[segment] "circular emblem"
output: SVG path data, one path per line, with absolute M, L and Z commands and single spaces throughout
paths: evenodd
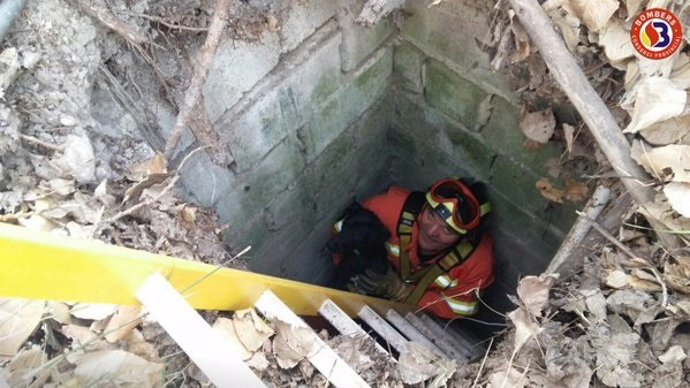
M 683 30 L 682 25 L 677 16 L 667 9 L 659 8 L 652 8 L 644 11 L 635 18 L 630 34 L 633 47 L 643 56 L 650 59 L 660 60 L 669 57 L 675 53 L 681 45 L 683 38 Z

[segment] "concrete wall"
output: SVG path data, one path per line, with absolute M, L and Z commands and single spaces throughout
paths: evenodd
M 254 271 L 305 281 L 324 283 L 330 280 L 331 262 L 323 250 L 332 223 L 354 197 L 362 198 L 385 188 L 392 181 L 388 170 L 386 134 L 391 120 L 384 99 L 390 85 L 393 66 L 393 48 L 390 41 L 396 29 L 387 20 L 372 28 L 364 28 L 353 22 L 362 5 L 356 1 L 343 0 L 331 2 L 295 2 L 283 20 L 279 32 L 265 32 L 260 43 L 226 41 L 221 44 L 204 90 L 207 109 L 223 142 L 228 148 L 234 161 L 231 168 L 216 166 L 206 155 L 195 158 L 183 172 L 183 181 L 193 198 L 202 205 L 215 207 L 222 221 L 230 224 L 225 237 L 230 245 L 239 249 L 251 244 L 249 264 Z
M 353 197 L 364 198 L 394 183 L 421 190 L 440 177 L 458 175 L 470 176 L 488 183 L 494 210 L 489 227 L 497 242 L 500 280 L 491 292 L 499 296 L 512 291 L 519 277 L 540 272 L 547 264 L 575 217 L 572 208 L 547 202 L 536 190 L 535 181 L 546 175 L 544 162 L 561 154 L 555 146 L 531 153 L 522 148 L 524 138 L 518 127 L 520 115 L 518 97 L 512 94 L 500 75 L 490 72 L 487 55 L 476 46 L 476 39 L 488 33 L 490 4 L 483 5 L 467 0 L 441 3 L 438 7 L 427 8 L 425 2 L 409 2 L 408 16 L 398 28 L 388 20 L 368 29 L 352 22 L 362 5 L 358 0 L 342 0 L 335 2 L 295 2 L 279 32 L 265 32 L 261 43 L 223 42 L 204 90 L 207 109 L 234 161 L 230 168 L 215 165 L 203 155 L 185 167 L 183 180 L 192 197 L 202 205 L 215 207 L 223 222 L 229 223 L 226 239 L 237 250 L 252 244 L 249 262 L 254 271 L 318 283 L 328 282 L 332 268 L 323 248 L 333 221 Z M 507 300 L 496 297 L 499 309 Z

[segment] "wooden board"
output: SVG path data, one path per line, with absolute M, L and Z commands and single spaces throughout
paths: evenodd
M 333 302 L 329 300 L 324 301 L 324 302 L 319 310 L 320 315 L 325 319 L 344 336 L 356 336 L 358 335 L 367 337 L 376 344 L 376 350 L 383 354 L 390 355 L 375 339 L 371 338 L 367 332 L 352 319 Z
M 320 372 L 336 387 L 349 388 L 361 388 L 370 386 L 343 360 L 312 330 L 313 340 L 312 350 L 308 352 L 306 357 L 314 366 Z M 267 319 L 276 319 L 298 327 L 309 328 L 309 326 L 275 295 L 267 289 L 255 303 L 255 308 L 264 315 Z
M 401 334 L 392 326 L 373 310 L 367 306 L 364 306 L 357 315 L 364 321 L 395 349 L 400 353 L 406 353 L 408 350 L 408 339 Z
M 231 342 L 214 330 L 210 326 L 186 301 L 161 274 L 157 273 L 149 277 L 136 293 L 137 297 L 148 310 L 151 315 L 160 324 L 207 377 L 218 387 L 265 387 L 265 385 L 243 361 L 239 352 L 235 350 Z

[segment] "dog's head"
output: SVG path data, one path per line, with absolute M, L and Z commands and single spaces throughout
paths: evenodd
M 386 228 L 374 213 L 364 208 L 359 204 L 355 202 L 346 209 L 341 230 L 337 235 L 327 242 L 327 247 L 332 253 L 349 254 L 353 253 L 357 255 L 372 257 L 377 255 L 384 247 L 384 243 L 390 238 L 390 234 Z

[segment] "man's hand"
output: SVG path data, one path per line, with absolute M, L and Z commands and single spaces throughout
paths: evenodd
M 384 273 L 378 272 L 371 268 L 367 269 L 362 273 L 352 277 L 346 286 L 350 291 L 391 300 L 398 301 L 404 300 L 415 286 L 404 282 L 389 264 L 387 269 Z

